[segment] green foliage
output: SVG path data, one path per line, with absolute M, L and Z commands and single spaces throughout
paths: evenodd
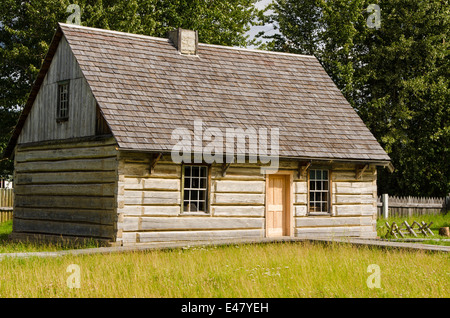
M 0 9 L 0 118 L 0 153 L 2 153 L 7 144 L 19 116 L 21 107 L 25 104 L 31 86 L 39 70 L 42 60 L 46 53 L 54 31 L 56 23 L 65 17 L 60 7 L 67 6 L 68 1 L 57 1 L 53 0 L 33 1 L 4 0 Z M 11 161 L 0 161 L 0 177 L 12 174 L 13 165 Z
M 3 0 L 0 12 L 0 154 L 4 151 L 18 118 L 20 111 L 24 104 L 47 51 L 58 22 L 65 22 L 70 13 L 66 13 L 67 6 L 72 3 L 80 5 L 81 11 L 81 21 L 84 26 L 94 27 L 161 37 L 165 37 L 168 31 L 178 27 L 198 30 L 200 42 L 233 46 L 246 46 L 249 42 L 245 34 L 259 13 L 253 6 L 255 0 L 194 0 L 190 1 L 172 0 L 72 0 Z M 0 166 L 0 176 L 11 174 L 13 168 L 11 161 L 1 161 Z
M 450 192 L 450 166 L 449 162 L 450 132 L 450 105 L 449 46 L 450 20 L 448 0 L 391 0 L 387 1 L 359 0 L 338 0 L 334 1 L 318 0 L 277 0 L 272 7 L 274 13 L 268 18 L 269 22 L 274 22 L 280 33 L 272 37 L 266 48 L 275 50 L 315 55 L 351 104 L 390 156 L 396 169 L 392 174 L 383 169 L 379 171 L 379 192 L 400 195 L 444 196 Z M 377 3 L 381 9 L 381 29 L 367 27 L 368 14 L 366 9 L 370 3 Z

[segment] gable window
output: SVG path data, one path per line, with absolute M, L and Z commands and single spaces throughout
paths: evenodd
M 329 211 L 330 194 L 329 187 L 329 171 L 322 169 L 311 169 L 309 172 L 309 212 L 328 213 Z
M 207 212 L 208 192 L 208 166 L 190 165 L 185 165 L 183 173 L 183 212 Z
M 68 120 L 69 114 L 69 81 L 66 81 L 58 83 L 58 91 L 57 112 L 57 120 L 59 121 L 63 121 Z

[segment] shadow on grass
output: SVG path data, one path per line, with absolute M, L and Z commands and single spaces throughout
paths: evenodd
M 0 223 L 0 244 L 2 244 L 8 241 L 8 237 L 9 235 L 12 231 L 12 220 L 6 222 Z
M 20 241 L 13 241 L 9 239 L 9 236 L 12 232 L 12 220 L 6 222 L 0 223 L 0 253 L 44 252 L 86 248 L 96 248 L 101 246 L 97 241 L 93 240 L 88 240 L 80 242 L 75 241 L 67 242 L 60 241 L 55 242 L 43 241 L 32 240 Z

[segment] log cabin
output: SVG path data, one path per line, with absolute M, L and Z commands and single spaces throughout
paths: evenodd
M 81 240 L 92 239 L 115 245 L 157 242 L 277 237 L 311 238 L 344 236 L 376 238 L 377 189 L 377 167 L 391 168 L 389 157 L 339 90 L 314 56 L 281 53 L 198 43 L 198 32 L 180 29 L 170 32 L 168 39 L 65 24 L 59 24 L 41 68 L 4 154 L 14 160 L 14 214 L 12 238 L 17 240 L 32 238 Z M 238 151 L 227 160 L 206 161 L 195 156 L 198 139 L 194 137 L 194 149 L 181 162 L 174 160 L 173 150 L 179 140 L 173 138 L 177 128 L 190 137 L 199 119 L 205 132 L 214 131 L 225 134 L 229 129 L 245 133 L 239 137 L 250 140 L 255 131 L 262 141 L 270 139 L 263 132 L 274 131 L 272 145 L 258 148 L 256 153 L 249 151 L 238 159 Z M 269 160 L 253 155 L 273 147 L 276 170 L 265 169 Z M 216 159 L 223 159 L 225 151 L 215 147 Z M 200 147 L 209 139 L 205 135 Z

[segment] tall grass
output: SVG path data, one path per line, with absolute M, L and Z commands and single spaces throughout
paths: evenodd
M 0 297 L 225 297 L 404 297 L 449 297 L 450 262 L 448 254 L 367 248 L 335 243 L 326 245 L 303 242 L 299 243 L 255 244 L 218 247 L 207 247 L 101 255 L 66 256 L 57 258 L 3 259 L 0 263 Z M 65 271 L 70 264 L 80 265 L 80 289 L 70 289 L 67 284 L 70 273 Z M 380 266 L 381 288 L 369 288 L 366 282 L 371 274 L 366 270 L 371 263 Z

